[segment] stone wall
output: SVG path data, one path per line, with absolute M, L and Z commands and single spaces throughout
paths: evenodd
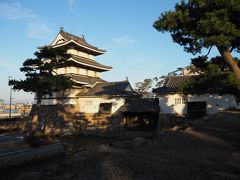
M 173 114 L 161 114 L 159 115 L 158 124 L 158 130 L 161 130 L 163 127 L 163 129 L 167 128 L 171 128 L 175 126 L 179 125 L 183 123 L 185 123 L 185 124 L 192 121 L 193 120 L 197 118 L 193 117 L 185 116 L 180 116 Z
M 23 117 L 25 118 L 12 118 L 0 119 L 0 134 L 10 135 L 19 134 L 20 134 L 20 133 L 25 131 L 25 129 L 28 119 L 28 117 Z
M 40 105 L 42 106 L 33 105 L 32 110 L 30 114 L 32 120 L 30 125 L 29 123 L 29 128 L 36 130 L 44 130 L 46 134 L 50 134 L 54 135 L 59 134 L 59 135 L 74 134 L 80 134 L 78 133 L 87 134 L 98 134 L 107 133 L 110 131 L 118 130 L 123 128 L 123 118 L 120 113 L 110 114 L 101 114 L 97 113 L 93 114 L 87 113 L 79 113 L 77 105 L 76 106 L 72 105 Z

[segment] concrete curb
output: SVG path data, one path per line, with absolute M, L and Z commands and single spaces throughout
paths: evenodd
M 41 160 L 54 157 L 60 156 L 65 154 L 62 144 L 58 143 L 56 144 L 54 144 L 45 146 L 41 146 L 37 148 L 29 148 L 18 151 L 10 152 L 8 152 L 0 154 L 0 170 L 16 166 L 24 164 Z

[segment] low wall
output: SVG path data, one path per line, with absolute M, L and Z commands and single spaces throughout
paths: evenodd
M 197 118 L 186 116 L 179 116 L 175 114 L 161 114 L 159 115 L 158 124 L 158 129 L 160 130 L 162 128 L 166 128 L 173 127 L 180 124 L 184 122 L 185 123 L 189 122 Z
M 0 119 L 0 134 L 11 134 L 20 133 L 26 130 L 26 126 L 28 119 L 28 117 L 20 118 L 20 117 L 18 118 L 10 118 Z
M 40 129 L 44 130 L 46 134 L 54 135 L 79 134 L 79 133 L 83 134 L 87 134 L 91 133 L 96 135 L 101 133 L 115 130 L 123 127 L 123 117 L 119 113 L 111 114 L 103 114 L 95 113 L 97 114 L 83 113 L 79 113 L 78 108 L 73 105 L 69 106 L 69 105 L 64 106 L 60 105 L 44 105 L 40 106 L 34 105 L 30 114 L 32 121 L 31 128 L 37 130 L 35 129 Z

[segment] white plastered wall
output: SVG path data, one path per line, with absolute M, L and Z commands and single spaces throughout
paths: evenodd
M 207 103 L 207 108 L 206 110 L 207 114 L 214 114 L 218 112 L 219 111 L 225 110 L 231 107 L 237 107 L 236 99 L 234 95 L 226 94 L 221 96 L 217 94 L 211 94 L 207 95 L 198 95 L 200 96 L 194 95 L 190 95 L 188 96 L 189 102 L 200 101 L 206 101 Z
M 79 72 L 77 67 L 71 67 L 71 73 L 76 74 Z
M 89 69 L 87 73 L 89 73 L 86 75 L 93 77 L 97 76 L 96 75 L 95 71 L 90 70 Z
M 78 51 L 74 49 L 70 49 L 66 52 L 73 55 L 79 56 L 93 60 L 94 60 L 94 56 L 84 52 Z
M 77 99 L 68 98 L 66 99 L 42 99 L 41 104 L 42 105 L 58 105 L 56 104 L 60 105 L 61 104 L 68 105 L 72 104 L 70 105 L 76 105 L 77 103 Z
M 226 94 L 221 96 L 217 94 L 208 94 L 206 95 L 187 95 L 187 101 L 189 102 L 206 101 L 207 106 L 206 110 L 207 114 L 213 114 L 218 112 L 219 111 L 227 109 L 230 107 L 237 107 L 236 99 L 234 95 Z M 159 97 L 160 113 L 165 114 L 177 114 L 181 115 L 187 113 L 187 104 L 175 104 L 175 99 L 178 98 L 183 98 L 183 95 L 179 94 L 173 94 L 169 95 L 161 95 L 157 97 Z
M 75 88 L 71 88 L 73 89 L 68 89 L 64 91 L 64 95 L 62 91 L 60 92 L 54 92 L 52 95 L 52 96 L 47 95 L 42 98 L 41 103 L 43 105 L 48 105 L 65 104 L 69 104 L 76 105 L 78 103 L 78 99 L 75 95 L 79 93 L 79 89 Z M 36 100 L 35 98 L 34 104 L 36 104 Z M 36 99 L 36 94 L 35 97 Z
M 124 98 L 104 98 L 98 97 L 100 98 L 80 98 L 78 99 L 79 107 L 80 107 L 79 111 L 83 113 L 98 113 L 99 109 L 100 102 L 101 103 L 112 103 L 112 113 L 115 113 L 125 102 Z
M 96 77 L 100 77 L 101 75 L 101 73 L 100 72 L 96 72 Z
M 58 73 L 56 74 L 75 74 L 84 75 L 92 77 L 100 77 L 100 74 L 102 73 L 90 70 L 87 70 L 82 68 L 70 66 L 65 68 L 59 68 L 54 70 Z
M 84 113 L 98 113 L 99 111 L 99 107 L 100 103 L 112 103 L 112 113 L 114 113 L 125 103 L 125 99 L 123 98 L 104 98 L 98 97 L 100 98 L 76 98 L 58 99 L 53 99 L 55 98 L 47 99 L 42 99 L 41 104 L 44 105 L 49 105 L 64 104 L 79 105 L 79 112 Z M 74 93 L 70 94 L 73 95 Z M 76 90 L 75 93 L 77 92 Z
M 59 68 L 55 70 L 57 73 L 58 74 L 66 74 L 66 69 L 64 68 Z
M 159 98 L 160 113 L 165 114 L 179 114 L 181 115 L 186 113 L 187 109 L 186 105 L 184 104 L 175 104 L 175 99 L 178 98 L 182 98 L 182 95 L 178 94 L 174 94 L 172 95 L 160 95 Z
M 87 75 L 87 70 L 82 68 L 80 68 L 80 74 L 83 75 Z

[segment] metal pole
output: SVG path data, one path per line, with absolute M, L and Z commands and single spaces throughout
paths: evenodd
M 9 102 L 10 100 L 9 105 L 10 105 L 9 110 L 9 118 L 11 118 L 11 111 L 12 97 L 12 86 L 10 84 L 10 98 Z M 13 78 L 10 76 L 7 78 L 10 80 Z
M 11 111 L 12 97 L 12 86 L 10 86 L 10 106 L 9 110 L 10 108 L 9 114 L 9 118 L 11 118 Z

